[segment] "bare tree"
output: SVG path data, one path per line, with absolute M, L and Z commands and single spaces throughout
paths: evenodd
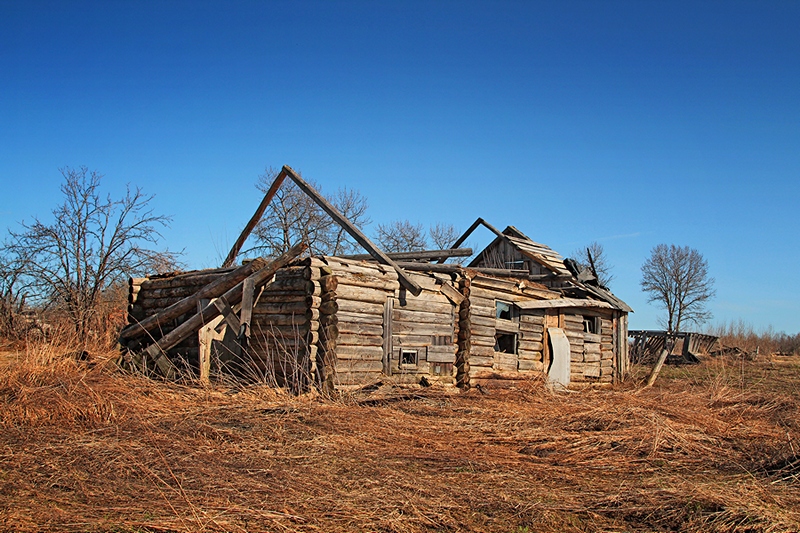
M 82 167 L 78 169 L 65 168 L 60 170 L 65 180 L 61 187 L 64 203 L 52 211 L 53 221 L 48 224 L 35 217 L 30 224 L 22 223 L 23 231 L 10 233 L 10 240 L 5 246 L 5 252 L 15 257 L 26 259 L 23 274 L 30 282 L 31 296 L 41 305 L 59 307 L 65 311 L 76 332 L 83 338 L 90 330 L 105 291 L 128 276 L 175 268 L 177 254 L 167 251 L 155 251 L 146 246 L 158 243 L 161 236 L 157 228 L 166 226 L 170 219 L 165 216 L 155 215 L 148 205 L 153 197 L 144 195 L 141 190 L 128 188 L 125 196 L 118 200 L 101 197 L 99 190 L 102 175 Z
M 352 253 L 360 248 L 345 231 L 337 224 L 307 195 L 300 190 L 295 183 L 288 180 L 279 188 L 262 219 L 253 231 L 257 244 L 245 253 L 251 254 L 255 252 L 274 257 L 286 252 L 295 244 L 300 241 L 308 243 L 312 253 L 320 255 L 334 255 Z M 360 228 L 370 223 L 367 213 L 368 206 L 365 198 L 355 190 L 346 188 L 338 190 L 333 196 L 325 198 L 355 225 Z M 265 193 L 272 184 L 279 171 L 269 167 L 257 182 L 257 188 Z M 321 191 L 320 186 L 313 181 L 307 180 L 316 190 Z
M 348 219 L 360 229 L 371 223 L 371 219 L 366 214 L 368 206 L 366 199 L 357 191 L 353 189 L 347 189 L 346 187 L 338 189 L 336 193 L 329 199 L 330 203 L 335 207 Z M 361 248 L 345 230 L 343 227 L 337 224 L 333 224 L 328 251 L 329 255 L 339 255 L 353 253 Z
M 614 278 L 614 274 L 611 274 L 612 267 L 606 256 L 603 245 L 593 240 L 587 247 L 576 250 L 573 255 L 574 259 L 580 267 L 587 268 L 594 271 L 597 277 L 599 284 L 605 287 L 609 287 Z
M 446 249 L 450 248 L 460 235 L 452 224 L 437 223 L 429 228 L 429 234 L 434 246 L 438 249 Z
M 24 275 L 28 259 L 11 254 L 5 247 L 0 252 L 0 335 L 11 338 L 18 338 L 23 332 L 21 316 L 24 311 L 27 297 L 28 283 Z
M 388 224 L 378 224 L 376 240 L 386 252 L 404 252 L 421 251 L 427 249 L 427 242 L 424 229 L 420 223 L 415 225 L 406 220 L 402 221 L 394 221 Z
M 650 294 L 648 300 L 664 307 L 667 314 L 660 322 L 670 332 L 679 331 L 684 323 L 691 322 L 700 324 L 710 319 L 712 315 L 706 308 L 707 303 L 715 294 L 713 287 L 714 279 L 708 276 L 708 263 L 698 251 L 687 246 L 681 247 L 671 245 L 659 244 L 651 250 L 651 254 L 642 267 L 641 289 Z

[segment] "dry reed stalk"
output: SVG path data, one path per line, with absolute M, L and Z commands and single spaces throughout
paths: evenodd
M 800 491 L 790 454 L 796 447 L 800 361 L 771 369 L 768 362 L 715 361 L 713 365 L 681 370 L 666 369 L 654 388 L 634 396 L 635 382 L 604 391 L 555 394 L 536 381 L 516 389 L 455 393 L 441 388 L 411 389 L 387 385 L 375 392 L 365 389 L 335 401 L 313 396 L 294 396 L 265 387 L 163 383 L 112 372 L 103 366 L 45 357 L 0 370 L 0 531 L 375 531 L 398 532 L 453 531 L 521 532 L 526 531 L 792 531 L 800 528 Z

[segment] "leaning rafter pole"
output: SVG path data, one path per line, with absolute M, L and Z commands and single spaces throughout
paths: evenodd
M 413 295 L 418 296 L 422 291 L 421 287 L 412 280 L 404 270 L 373 243 L 353 224 L 292 169 L 285 165 L 282 170 L 296 183 L 298 187 L 320 206 L 333 220 L 348 232 L 366 251 L 380 263 L 390 266 L 397 272 L 400 283 Z
M 498 230 L 493 226 L 480 217 L 478 217 L 473 223 L 456 241 L 450 248 L 458 248 L 472 233 L 479 225 L 482 225 L 492 232 L 498 237 L 507 241 L 508 241 L 508 237 Z M 439 264 L 443 263 L 447 258 L 441 258 L 438 262 Z
M 168 378 L 174 377 L 175 369 L 165 352 L 176 345 L 206 324 L 221 314 L 220 308 L 212 301 L 205 306 L 202 310 L 178 326 L 142 352 L 132 357 L 134 366 L 138 366 L 142 359 L 148 357 L 155 362 L 161 372 Z M 243 287 L 252 283 L 252 287 L 259 287 L 268 281 L 280 268 L 284 267 L 307 248 L 306 243 L 298 243 L 289 250 L 259 270 L 249 276 L 251 283 L 245 279 L 219 297 L 222 300 L 232 306 L 240 302 L 243 296 Z
M 282 184 L 287 175 L 285 170 L 281 170 L 266 193 L 262 201 L 234 244 L 228 255 L 222 265 L 223 268 L 231 266 L 234 262 L 246 240 L 252 231 L 261 219 L 267 207 Z
M 218 279 L 204 287 L 196 293 L 181 300 L 171 305 L 162 311 L 143 320 L 125 327 L 120 333 L 120 339 L 123 341 L 136 338 L 165 325 L 174 319 L 197 308 L 199 302 L 217 297 L 234 287 L 243 280 L 268 264 L 267 260 L 262 258 L 256 259 L 222 276 Z

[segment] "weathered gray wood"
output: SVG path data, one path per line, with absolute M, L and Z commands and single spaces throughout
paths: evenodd
M 283 170 L 297 185 L 302 190 L 357 241 L 362 247 L 381 263 L 391 266 L 397 273 L 400 282 L 411 294 L 418 295 L 421 291 L 421 287 L 417 284 L 389 257 L 369 240 L 366 236 L 323 197 L 307 183 L 293 170 L 289 166 L 284 166 Z
M 173 377 L 175 372 L 174 366 L 165 355 L 165 352 L 176 345 L 192 333 L 198 331 L 200 327 L 217 317 L 221 313 L 215 304 L 209 303 L 198 313 L 147 348 L 143 353 L 152 358 L 166 377 Z M 254 286 L 260 286 L 274 275 L 276 271 L 287 264 L 308 247 L 305 243 L 299 243 L 273 261 L 251 275 Z M 243 280 L 221 296 L 230 304 L 236 304 L 242 299 Z
M 235 335 L 238 335 L 241 325 L 239 319 L 235 314 L 230 305 L 224 297 L 220 297 L 215 299 L 211 302 L 224 318 L 228 326 Z
M 440 286 L 440 289 L 443 295 L 449 299 L 452 303 L 458 306 L 462 303 L 465 298 L 458 290 L 453 287 L 447 282 L 443 281 Z
M 232 265 L 236 258 L 244 243 L 260 220 L 269 204 L 286 177 L 286 172 L 282 170 L 275 179 L 264 197 L 264 198 L 232 247 L 222 266 L 225 267 Z
M 244 279 L 268 265 L 264 258 L 258 258 L 220 278 L 199 290 L 198 292 L 171 305 L 161 312 L 142 321 L 124 328 L 120 334 L 120 339 L 130 339 L 138 337 L 196 308 L 198 302 L 204 299 L 216 298 L 238 284 Z

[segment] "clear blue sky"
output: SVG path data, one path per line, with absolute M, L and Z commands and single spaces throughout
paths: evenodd
M 640 265 L 658 243 L 692 246 L 705 255 L 716 281 L 715 322 L 738 320 L 792 334 L 800 329 L 798 197 L 800 192 L 800 1 L 722 1 L 394 2 L 0 1 L 0 227 L 11 227 L 35 214 L 44 217 L 59 201 L 60 167 L 85 165 L 104 174 L 107 189 L 118 195 L 128 182 L 156 195 L 154 208 L 175 218 L 163 242 L 172 249 L 185 249 L 185 262 L 192 268 L 216 267 L 261 199 L 253 185 L 266 166 L 290 165 L 330 191 L 346 185 L 368 197 L 374 223 L 406 218 L 421 223 L 450 222 L 463 230 L 479 215 L 501 228 L 510 224 L 566 255 L 594 240 L 603 244 L 614 267 L 614 291 L 635 309 L 631 328 L 654 328 L 658 311 L 639 290 Z

